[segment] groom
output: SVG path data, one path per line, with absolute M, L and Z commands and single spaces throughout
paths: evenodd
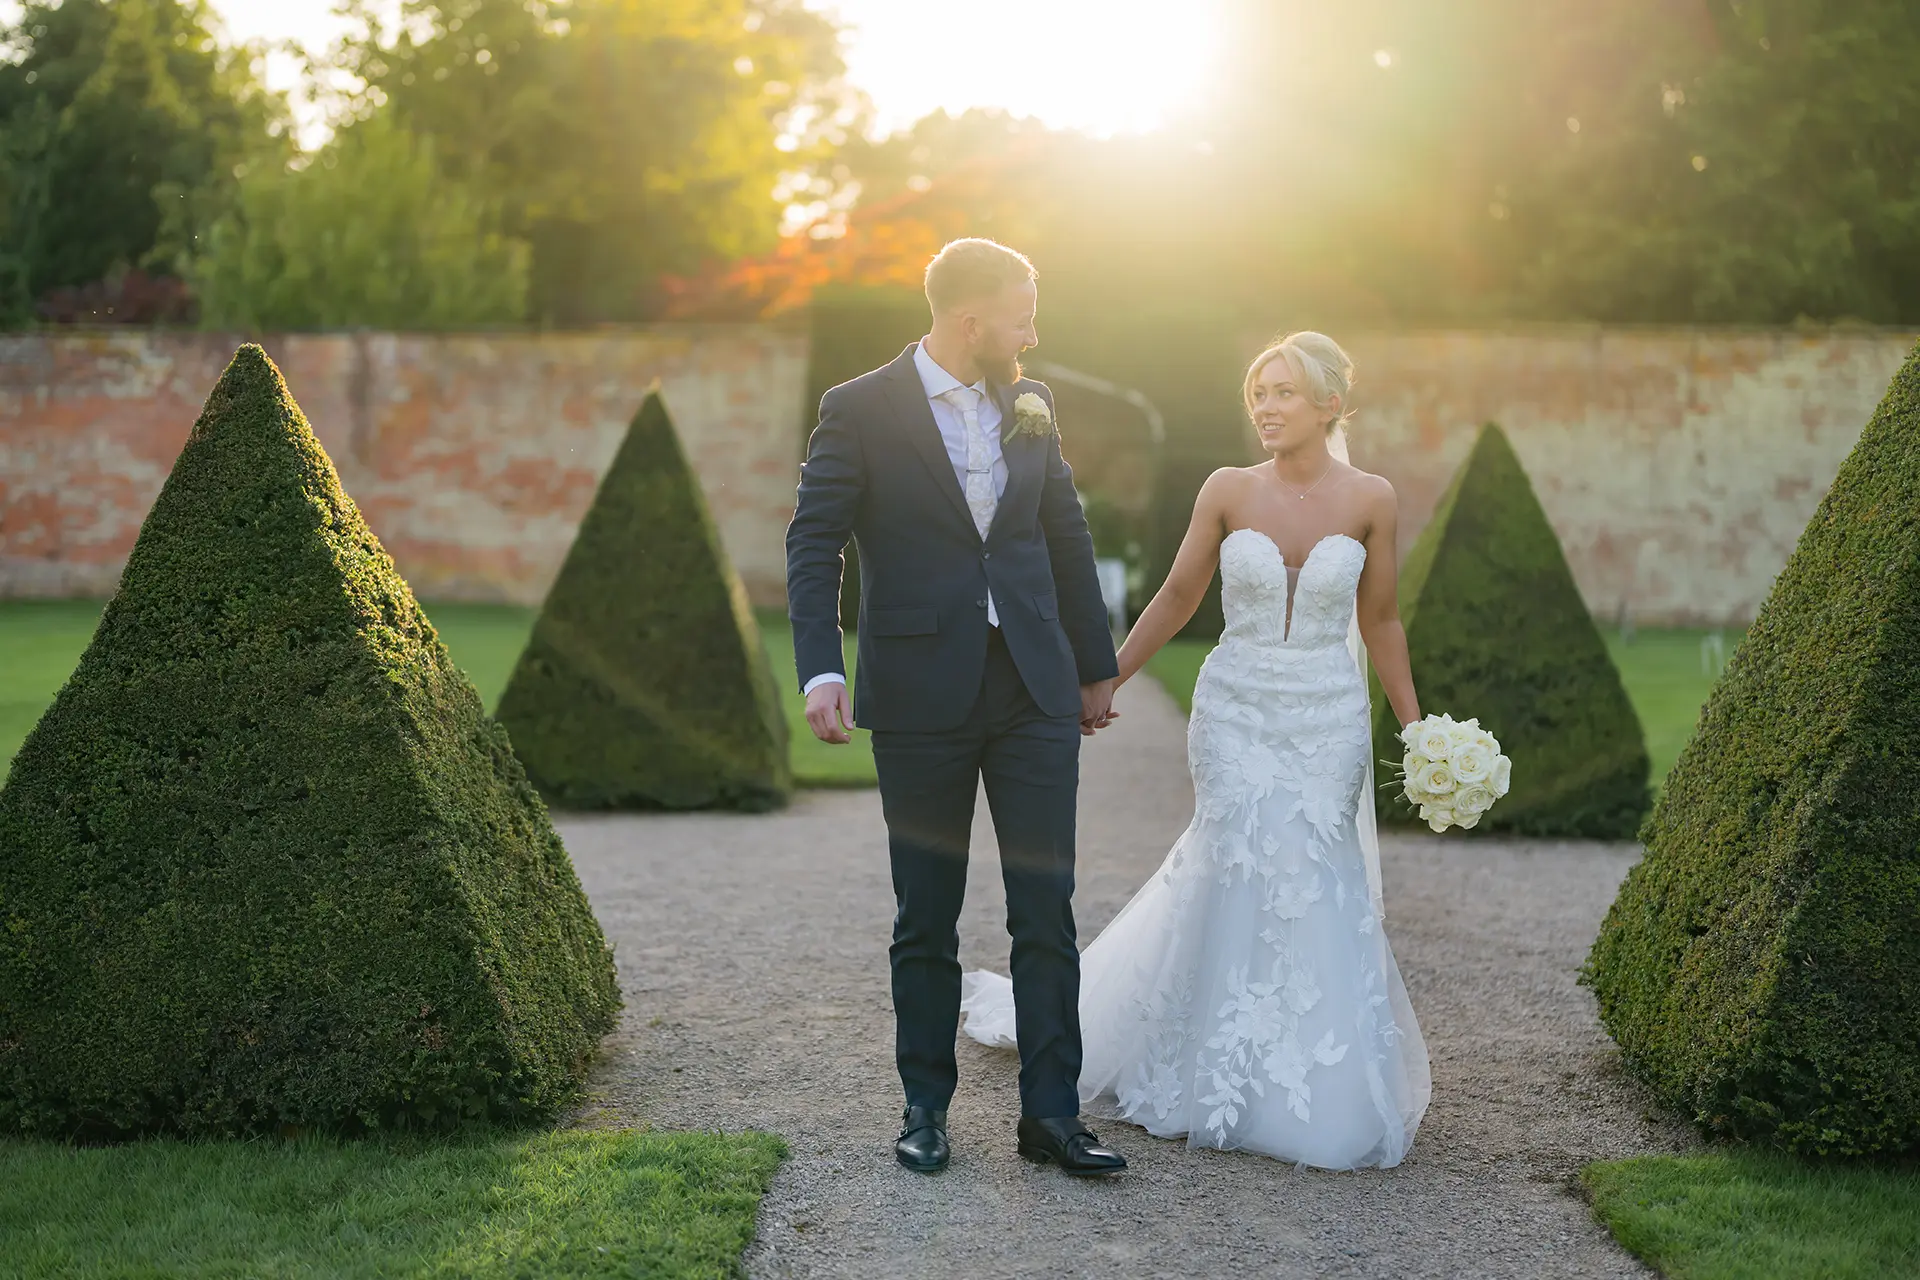
M 1080 738 L 1109 723 L 1117 667 L 1086 523 L 1054 428 L 1051 391 L 1021 377 L 1018 355 L 1035 344 L 1036 274 L 1026 257 L 987 239 L 949 243 L 925 272 L 932 331 L 886 366 L 829 390 L 822 399 L 787 538 L 788 590 L 798 672 L 814 734 L 843 745 L 855 720 L 871 732 L 898 904 L 890 953 L 898 1064 L 907 1100 L 895 1155 L 910 1170 L 936 1172 L 948 1164 L 947 1108 L 956 1085 L 955 1041 L 962 988 L 957 936 L 976 793 L 983 778 L 1001 853 L 1012 953 L 1022 1112 L 1017 1131 L 1020 1154 L 1076 1174 L 1112 1174 L 1126 1165 L 1078 1121 L 1081 1036 L 1078 1016 L 1079 956 L 1071 905 Z M 861 587 L 856 697 L 847 697 L 839 614 L 844 548 L 850 537 L 858 545 Z

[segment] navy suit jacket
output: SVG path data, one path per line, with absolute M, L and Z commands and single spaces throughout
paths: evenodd
M 1005 437 L 1006 487 L 984 541 L 975 526 L 916 369 L 911 345 L 892 363 L 827 391 L 801 474 L 796 510 L 787 535 L 787 584 L 799 682 L 844 669 L 839 607 L 845 547 L 850 537 L 859 551 L 861 603 L 853 703 L 857 724 L 870 730 L 940 732 L 958 727 L 972 709 L 983 678 L 989 627 L 986 601 L 992 597 L 1007 647 L 1033 700 L 1047 715 L 1079 717 L 1081 684 L 1117 677 L 1117 664 L 1086 522 L 1056 435 Z M 1014 420 L 1013 400 L 1029 390 L 1054 403 L 1046 385 L 1025 378 L 1011 387 L 989 384 L 1002 413 L 1003 436 Z

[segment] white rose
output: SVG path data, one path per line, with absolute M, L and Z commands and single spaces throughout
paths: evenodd
M 1430 718 L 1412 727 L 1413 737 L 1409 744 L 1417 753 L 1430 759 L 1443 759 L 1450 755 L 1452 744 L 1447 728 Z
M 1475 828 L 1482 814 L 1476 812 L 1457 815 L 1456 820 L 1456 825 L 1463 829 L 1469 830 Z
M 1450 754 L 1456 753 L 1468 745 L 1476 741 L 1478 729 L 1455 723 L 1447 725 L 1446 732 Z
M 1509 791 L 1511 768 L 1511 761 L 1505 754 L 1495 756 L 1489 781 L 1490 789 L 1496 798 L 1503 797 Z
M 1468 742 L 1453 752 L 1449 762 L 1456 778 L 1463 784 L 1484 783 L 1490 776 L 1494 765 L 1495 752 L 1484 743 L 1476 740 Z
M 1032 414 L 1050 420 L 1051 416 L 1045 401 L 1040 395 L 1034 392 L 1026 392 L 1017 397 L 1014 403 L 1015 413 Z
M 1432 762 L 1429 758 L 1416 752 L 1409 752 L 1403 762 L 1403 773 L 1410 777 L 1416 774 Z
M 1455 816 L 1451 809 L 1443 807 L 1429 807 L 1423 809 L 1421 815 L 1427 822 L 1430 828 L 1436 833 L 1443 832 L 1455 823 Z
M 1467 815 L 1476 819 L 1490 808 L 1496 798 L 1489 788 L 1481 784 L 1464 785 L 1453 797 L 1451 803 L 1456 812 L 1463 815 L 1462 825 L 1472 825 L 1463 821 Z
M 1425 795 L 1439 797 L 1449 796 L 1456 790 L 1456 782 L 1453 774 L 1445 764 L 1439 761 L 1430 761 L 1412 780 L 1412 788 Z

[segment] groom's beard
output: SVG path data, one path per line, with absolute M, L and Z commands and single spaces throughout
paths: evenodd
M 981 355 L 976 355 L 975 362 L 989 381 L 1003 386 L 1012 386 L 1021 379 L 1023 371 L 1017 354 L 1003 359 L 996 359 Z

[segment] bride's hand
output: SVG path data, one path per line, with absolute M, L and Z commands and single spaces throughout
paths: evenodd
M 1083 735 L 1090 736 L 1097 730 L 1105 727 L 1120 715 L 1111 709 L 1112 698 L 1117 685 L 1115 680 L 1109 679 L 1081 686 L 1082 705 L 1081 728 Z

